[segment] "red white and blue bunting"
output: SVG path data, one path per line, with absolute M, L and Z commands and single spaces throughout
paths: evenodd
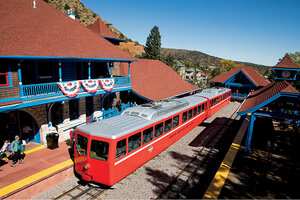
M 82 80 L 81 83 L 83 87 L 84 87 L 87 92 L 92 93 L 96 92 L 99 86 L 99 84 L 98 80 Z
M 80 81 L 74 81 L 70 82 L 67 82 L 57 83 L 62 92 L 68 97 L 73 97 L 77 95 L 79 91 L 80 87 Z
M 114 79 L 112 78 L 110 79 L 99 79 L 99 82 L 102 88 L 106 91 L 112 91 L 114 87 Z

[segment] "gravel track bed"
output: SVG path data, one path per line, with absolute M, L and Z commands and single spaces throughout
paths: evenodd
M 109 189 L 99 196 L 100 199 L 145 199 L 156 198 L 178 175 L 195 156 L 201 147 L 192 147 L 188 145 L 199 133 L 206 128 L 203 126 L 199 125 L 175 143 L 162 152 L 135 171 L 116 184 L 116 189 Z M 56 186 L 44 193 L 32 199 L 51 199 L 72 188 L 73 186 L 78 184 L 78 178 L 74 178 Z M 230 117 L 241 104 L 236 102 L 231 102 L 226 106 L 209 118 L 204 121 L 206 124 L 211 122 L 218 117 Z

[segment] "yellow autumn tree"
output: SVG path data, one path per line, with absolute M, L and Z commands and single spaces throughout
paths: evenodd
M 226 73 L 231 70 L 239 66 L 234 62 L 235 61 L 223 59 L 220 61 L 219 68 L 219 72 L 222 73 Z

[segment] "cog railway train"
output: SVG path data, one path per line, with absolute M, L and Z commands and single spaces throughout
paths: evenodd
M 79 127 L 76 132 L 74 153 L 75 161 L 75 171 L 80 175 L 83 180 L 93 183 L 97 183 L 112 186 L 161 152 L 186 134 L 200 124 L 204 120 L 215 113 L 230 102 L 231 98 L 231 90 L 223 88 L 219 89 L 215 88 L 206 89 L 199 93 L 181 98 L 168 99 L 144 104 L 126 109 L 121 115 Z

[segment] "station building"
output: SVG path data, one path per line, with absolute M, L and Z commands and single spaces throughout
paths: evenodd
M 63 142 L 68 136 L 68 131 L 79 125 L 89 123 L 95 118 L 100 119 L 102 115 L 102 108 L 109 107 L 111 103 L 108 97 L 118 92 L 131 90 L 130 73 L 126 76 L 114 76 L 114 71 L 121 62 L 129 68 L 130 63 L 137 60 L 127 54 L 109 41 L 121 41 L 113 37 L 105 38 L 98 35 L 41 0 L 37 0 L 35 5 L 30 1 L 23 1 L 12 0 L 0 2 L 0 13 L 2 17 L 0 24 L 0 116 L 1 143 L 4 139 L 13 140 L 15 135 L 20 135 L 29 141 L 44 144 L 48 133 L 52 131 L 49 127 L 55 126 L 59 134 L 59 140 Z
M 274 141 L 273 125 L 273 121 L 276 120 L 280 123 L 292 127 L 297 134 L 300 120 L 300 92 L 293 87 L 293 83 L 296 79 L 296 75 L 297 71 L 300 71 L 300 66 L 294 64 L 287 53 L 281 62 L 276 65 L 272 68 L 275 72 L 275 81 L 256 91 L 250 93 L 246 100 L 243 103 L 241 107 L 237 113 L 241 116 L 247 116 L 249 123 L 246 141 L 245 150 L 250 152 L 251 148 L 251 142 L 254 135 L 259 133 L 255 133 L 254 129 L 255 125 L 258 120 L 263 121 L 263 126 L 260 128 L 267 128 L 268 126 L 272 129 L 264 130 L 260 130 L 260 134 L 264 134 L 270 148 L 276 145 Z
M 246 98 L 251 91 L 254 91 L 263 87 L 269 84 L 270 82 L 269 80 L 264 78 L 262 75 L 252 68 L 247 66 L 242 66 L 235 68 L 224 74 L 221 74 L 217 76 L 212 79 L 212 85 L 218 87 L 223 87 L 230 88 L 232 91 L 232 99 L 238 99 L 242 100 L 246 99 Z
M 113 34 L 103 22 L 99 19 L 88 29 L 65 14 L 60 12 L 42 0 L 36 0 L 34 6 L 31 1 L 23 1 L 12 0 L 0 2 L 0 15 L 4 16 L 0 22 L 0 80 L 0 144 L 6 139 L 13 140 L 15 135 L 20 135 L 28 141 L 42 144 L 46 144 L 46 138 L 47 134 L 57 130 L 60 142 L 69 138 L 69 131 L 78 126 L 90 123 L 95 119 L 99 120 L 113 116 L 119 111 L 115 106 L 117 101 L 122 102 L 121 110 L 133 105 L 133 102 L 144 102 L 163 99 L 197 90 L 198 88 L 187 83 L 183 80 L 168 66 L 159 61 L 149 60 L 137 60 L 121 50 L 117 45 L 124 41 Z M 177 83 L 175 88 L 170 85 Z

